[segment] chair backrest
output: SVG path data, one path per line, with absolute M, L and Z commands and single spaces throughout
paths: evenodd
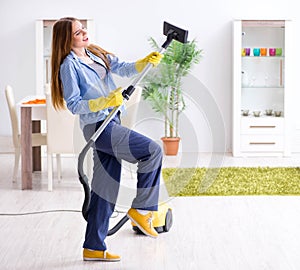
M 60 110 L 55 110 L 52 104 L 50 89 L 49 84 L 46 87 L 46 96 L 47 118 L 47 149 L 48 153 L 57 153 L 74 154 L 78 152 L 81 147 L 85 142 L 81 131 L 77 122 L 79 122 L 78 116 L 72 114 L 68 109 Z
M 123 126 L 125 126 L 131 129 L 135 127 L 134 126 L 136 122 L 137 115 L 139 103 L 141 99 L 142 89 L 141 87 L 137 86 L 135 89 L 135 90 L 126 103 L 126 113 L 122 117 L 121 121 Z
M 20 135 L 19 128 L 19 124 L 18 119 L 15 102 L 13 90 L 11 86 L 9 85 L 7 85 L 5 89 L 5 93 L 8 106 L 10 115 L 12 131 L 13 143 L 15 148 L 19 148 L 20 146 L 19 133 Z

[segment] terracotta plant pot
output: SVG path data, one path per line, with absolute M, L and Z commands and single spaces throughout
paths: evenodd
M 164 137 L 160 139 L 163 141 L 163 149 L 165 154 L 168 155 L 177 155 L 179 147 L 180 138 L 178 137 L 174 138 L 170 137 Z

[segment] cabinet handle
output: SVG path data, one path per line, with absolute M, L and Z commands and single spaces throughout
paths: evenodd
M 283 84 L 283 62 L 284 61 L 280 60 L 280 86 L 284 85 Z
M 276 126 L 275 125 L 271 126 L 251 126 L 253 125 L 249 126 L 249 128 L 276 128 Z
M 274 145 L 277 143 L 273 142 L 251 142 L 248 144 L 253 145 Z

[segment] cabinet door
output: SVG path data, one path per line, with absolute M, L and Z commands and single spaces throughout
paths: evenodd
M 281 116 L 284 116 L 284 86 L 285 80 L 284 76 L 285 60 L 285 21 L 242 21 L 242 31 L 241 35 L 242 39 L 241 60 L 241 110 L 260 111 L 262 116 L 264 115 L 266 110 L 278 111 L 282 111 Z

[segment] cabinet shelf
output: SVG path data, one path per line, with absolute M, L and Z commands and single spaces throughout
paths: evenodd
M 261 90 L 266 89 L 280 89 L 284 90 L 284 86 L 242 86 L 241 89 L 263 89 Z
M 244 59 L 284 59 L 284 58 L 283 54 L 282 56 L 241 56 L 243 60 Z
M 246 118 L 251 119 L 263 119 L 267 118 L 271 119 L 269 118 L 276 119 L 282 119 L 285 117 L 283 116 L 267 115 L 262 115 L 258 117 L 253 116 L 255 115 L 250 115 L 246 116 L 241 114 L 241 118 L 244 119 Z

